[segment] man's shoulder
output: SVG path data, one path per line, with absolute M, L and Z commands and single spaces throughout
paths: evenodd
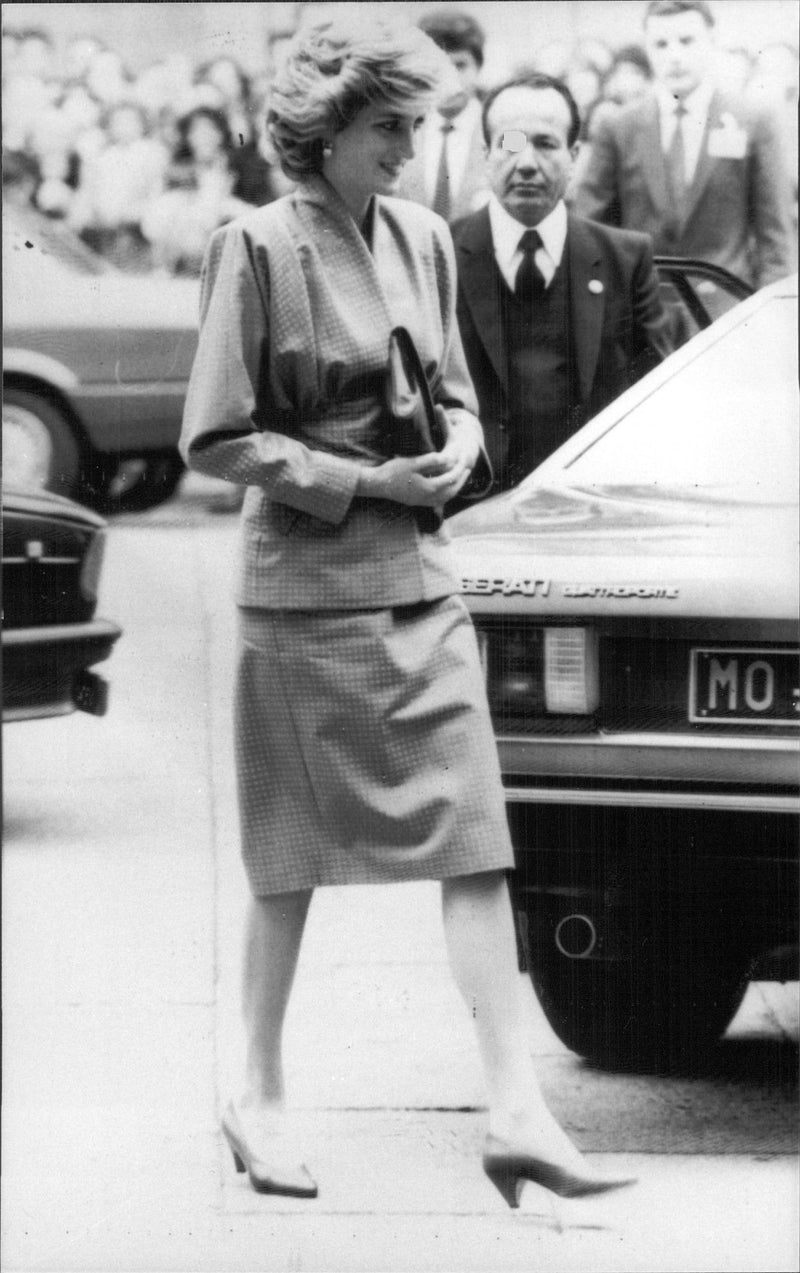
M 731 122 L 745 129 L 749 133 L 758 133 L 764 128 L 773 128 L 777 122 L 774 106 L 766 100 L 760 100 L 757 96 L 744 94 L 737 95 L 722 89 L 716 89 L 712 98 L 712 110 L 716 119 L 724 124 Z
M 651 239 L 648 234 L 635 230 L 611 226 L 570 212 L 568 222 L 570 232 L 580 240 L 590 242 L 597 248 L 609 254 L 625 257 L 639 257 L 651 249 Z

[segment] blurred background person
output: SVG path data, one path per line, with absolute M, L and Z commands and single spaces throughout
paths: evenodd
M 92 57 L 86 72 L 86 85 L 95 97 L 107 108 L 132 96 L 134 78 L 129 71 L 121 55 L 115 50 L 108 48 L 101 48 Z
M 39 177 L 32 199 L 32 204 L 51 219 L 67 219 L 71 217 L 77 197 L 81 174 L 81 162 L 74 145 L 75 133 L 63 111 L 52 105 L 40 113 L 28 135 L 28 150 L 34 158 L 38 168 Z
M 107 144 L 107 136 L 103 116 L 103 109 L 100 103 L 81 81 L 67 82 L 55 105 L 63 117 L 72 136 L 74 149 L 82 165 L 91 160 Z
M 642 46 L 631 44 L 622 47 L 614 55 L 603 79 L 599 97 L 586 108 L 586 116 L 581 135 L 581 146 L 575 161 L 567 193 L 567 201 L 571 206 L 588 166 L 593 136 L 602 120 L 622 107 L 647 95 L 651 88 L 652 73 L 646 52 Z
M 2 109 L 3 146 L 12 151 L 21 151 L 30 148 L 32 131 L 46 111 L 54 104 L 59 91 L 59 85 L 54 73 L 52 42 L 46 32 L 35 29 L 24 29 L 13 34 L 5 32 L 5 49 L 10 59 L 9 65 L 3 64 Z
M 72 223 L 89 247 L 112 260 L 120 268 L 136 272 L 146 270 L 151 265 L 149 244 L 142 231 L 142 220 L 148 208 L 162 194 L 169 155 L 163 144 L 149 134 L 147 115 L 137 102 L 118 102 L 108 111 L 106 123 L 107 144 L 85 163 L 78 198 L 71 217 Z
M 798 229 L 798 111 L 799 81 L 797 48 L 785 42 L 776 42 L 765 45 L 758 53 L 747 89 L 749 98 L 758 106 L 771 111 L 775 116 L 784 148 L 792 195 L 792 222 L 795 241 Z
M 234 192 L 237 197 L 254 206 L 262 206 L 286 191 L 290 186 L 283 178 L 276 160 L 262 143 L 264 132 L 262 121 L 266 108 L 266 104 L 254 95 L 251 78 L 234 57 L 222 56 L 198 67 L 195 77 L 195 86 L 208 86 L 216 93 L 219 107 L 225 115 L 233 140 L 231 164 L 235 174 Z
M 449 8 L 442 8 L 423 15 L 417 24 L 449 58 L 458 80 L 457 87 L 426 119 L 414 159 L 407 165 L 399 190 L 400 195 L 422 202 L 451 223 L 484 205 L 490 193 L 486 177 L 478 81 L 484 59 L 485 33 L 477 21 L 468 13 Z
M 714 78 L 718 88 L 732 95 L 741 97 L 745 94 L 750 80 L 755 62 L 754 56 L 743 46 L 718 48 L 714 70 Z
M 652 86 L 652 70 L 645 49 L 640 44 L 630 44 L 622 47 L 615 53 L 612 63 L 604 80 L 601 98 L 602 103 L 618 107 L 624 106 L 647 95 Z
M 237 174 L 232 159 L 234 148 L 233 139 L 224 112 L 207 106 L 198 106 L 178 121 L 178 144 L 165 173 L 165 191 L 154 200 L 144 212 L 141 224 L 142 232 L 151 245 L 155 264 L 171 273 L 199 275 L 206 246 L 214 230 L 249 209 L 250 205 L 236 195 Z
M 95 57 L 105 49 L 104 43 L 95 36 L 88 33 L 76 33 L 66 43 L 63 58 L 63 72 L 65 80 L 75 82 L 86 83 L 90 67 Z
M 794 244 L 790 217 L 790 191 L 783 145 L 774 118 L 741 95 L 732 95 L 717 87 L 714 77 L 715 47 L 713 10 L 706 0 L 651 0 L 645 14 L 645 42 L 655 79 L 655 92 L 602 119 L 593 134 L 590 157 L 572 203 L 578 214 L 607 223 L 642 230 L 652 235 L 655 253 L 696 257 L 721 266 L 759 287 L 793 272 Z

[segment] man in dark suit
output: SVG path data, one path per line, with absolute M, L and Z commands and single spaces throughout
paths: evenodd
M 591 154 L 575 195 L 574 210 L 581 215 L 624 227 L 635 227 L 652 235 L 656 253 L 698 257 L 724 267 L 758 287 L 787 275 L 795 269 L 789 177 L 778 124 L 771 114 L 744 96 L 725 93 L 714 84 L 714 16 L 707 0 L 652 0 L 645 14 L 645 41 L 655 77 L 655 92 L 601 121 L 592 139 Z
M 514 486 L 578 428 L 669 352 L 668 323 L 660 302 L 650 243 L 645 235 L 610 229 L 568 214 L 563 200 L 576 155 L 580 119 L 575 101 L 563 81 L 533 73 L 497 87 L 484 102 L 483 123 L 492 196 L 488 206 L 453 227 L 459 280 L 458 319 L 470 373 L 476 388 L 486 444 L 496 477 L 492 493 Z
M 424 13 L 417 24 L 447 55 L 454 67 L 457 90 L 429 114 L 421 133 L 414 159 L 408 163 L 402 175 L 399 192 L 403 196 L 425 204 L 451 223 L 484 205 L 490 197 L 483 159 L 483 142 L 481 122 L 481 104 L 477 91 L 477 82 L 483 63 L 485 36 L 479 24 L 470 14 L 448 7 Z

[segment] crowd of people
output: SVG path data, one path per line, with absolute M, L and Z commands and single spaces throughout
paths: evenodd
M 126 270 L 197 274 L 212 231 L 252 205 L 263 205 L 290 189 L 263 124 L 269 91 L 269 72 L 248 73 L 232 55 L 221 55 L 195 66 L 187 55 L 175 52 L 133 73 L 118 50 L 92 35 L 77 33 L 59 50 L 46 28 L 3 30 L 3 177 L 43 214 L 67 223 L 90 246 Z M 534 69 L 565 81 L 579 107 L 581 148 L 571 179 L 577 189 L 590 160 L 595 139 L 617 112 L 653 92 L 653 73 L 643 39 L 613 49 L 599 39 L 544 43 L 509 69 L 511 75 Z M 715 73 L 719 85 L 745 102 L 768 107 L 778 120 L 790 170 L 796 170 L 798 77 L 797 49 L 773 42 L 757 50 L 717 47 Z M 451 42 L 452 57 L 465 81 L 473 115 L 457 113 L 450 150 L 458 153 L 458 131 L 469 120 L 475 135 L 475 149 L 463 142 L 460 161 L 471 177 L 470 203 L 452 203 L 447 220 L 473 210 L 489 197 L 483 171 L 478 105 L 492 86 L 481 82 L 484 34 L 472 17 L 447 8 L 425 15 L 422 24 L 434 38 Z M 435 181 L 435 164 L 429 164 L 428 185 Z
M 43 28 L 3 32 L 3 147 L 5 184 L 25 188 L 25 197 L 44 215 L 64 221 L 92 248 L 114 260 L 122 268 L 136 272 L 156 267 L 172 273 L 198 274 L 205 248 L 212 231 L 250 206 L 266 204 L 290 188 L 268 148 L 261 122 L 265 111 L 266 78 L 249 76 L 233 56 L 220 56 L 196 67 L 183 54 L 173 54 L 133 75 L 119 53 L 92 36 L 74 35 L 58 58 L 52 39 Z

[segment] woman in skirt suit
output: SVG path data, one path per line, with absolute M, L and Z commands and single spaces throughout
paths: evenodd
M 441 879 L 446 941 L 454 975 L 475 1020 L 491 1105 L 484 1169 L 513 1207 L 526 1178 L 566 1195 L 597 1192 L 625 1182 L 597 1176 L 553 1119 L 538 1090 L 525 1029 L 511 910 L 504 873 L 513 863 L 501 781 L 474 633 L 458 591 L 440 511 L 485 460 L 474 395 L 455 322 L 456 276 L 452 244 L 445 223 L 424 207 L 393 197 L 399 177 L 450 64 L 421 31 L 366 17 L 357 23 L 336 15 L 301 31 L 273 88 L 267 124 L 285 172 L 297 183 L 294 192 L 223 227 L 209 244 L 203 271 L 200 338 L 187 398 L 181 447 L 188 467 L 246 486 L 238 588 L 241 640 L 235 703 L 236 750 L 243 858 L 252 894 L 245 942 L 244 1013 L 248 1044 L 243 1088 L 224 1114 L 223 1129 L 237 1164 L 258 1191 L 314 1197 L 318 1187 L 290 1149 L 285 1127 L 281 1032 L 309 904 L 316 885 Z M 404 459 L 387 450 L 387 357 L 391 329 L 401 324 L 410 331 L 425 365 L 447 440 L 442 451 Z

